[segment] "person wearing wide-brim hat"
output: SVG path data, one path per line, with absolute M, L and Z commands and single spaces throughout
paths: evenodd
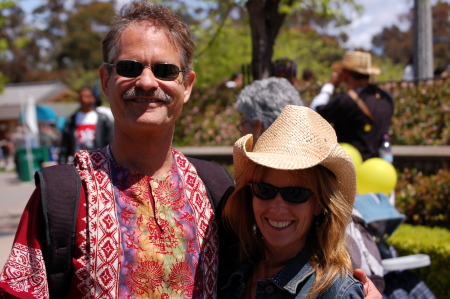
M 240 268 L 230 276 L 227 284 L 219 291 L 224 293 L 223 298 L 255 298 L 255 293 L 260 298 L 273 296 L 275 298 L 307 298 L 320 293 L 322 298 L 364 298 L 362 284 L 352 277 L 351 261 L 345 245 L 345 228 L 350 219 L 356 192 L 356 181 L 355 170 L 350 155 L 338 144 L 335 132 L 329 123 L 318 114 L 309 108 L 300 106 L 288 105 L 270 127 L 262 134 L 253 146 L 253 135 L 245 135 L 235 143 L 233 154 L 235 171 L 236 188 L 226 203 L 223 214 L 225 221 L 240 240 Z
M 379 75 L 382 71 L 376 66 L 372 65 L 372 57 L 370 53 L 359 51 L 346 51 L 342 60 L 334 62 L 332 66 L 333 71 L 329 83 L 324 84 L 320 92 L 310 104 L 310 108 L 316 111 L 328 121 L 334 125 L 339 142 L 349 143 L 358 149 L 364 160 L 374 157 L 379 157 L 379 149 L 385 135 L 389 134 L 389 128 L 394 109 L 394 105 L 392 97 L 387 91 L 380 88 L 372 82 L 375 75 Z M 343 92 L 334 94 L 335 89 L 342 83 L 346 86 Z

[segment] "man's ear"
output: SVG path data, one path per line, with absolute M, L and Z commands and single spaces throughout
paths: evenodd
M 108 86 L 110 77 L 107 69 L 103 66 L 99 68 L 99 74 L 101 82 L 102 90 L 103 94 L 108 98 L 106 91 L 108 90 Z
M 260 135 L 265 131 L 264 124 L 261 120 L 254 120 L 252 125 L 253 125 L 254 130 L 258 133 L 258 136 L 262 136 Z
M 196 75 L 194 71 L 191 71 L 187 73 L 184 79 L 182 84 L 183 84 L 185 89 L 184 92 L 184 103 L 188 102 L 189 99 L 191 94 L 194 83 L 196 79 Z

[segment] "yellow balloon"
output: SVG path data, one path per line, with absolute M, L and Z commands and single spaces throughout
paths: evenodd
M 362 163 L 359 167 L 356 174 L 357 180 L 357 194 L 376 193 L 384 193 L 388 195 L 394 189 L 397 182 L 397 174 L 394 166 L 390 163 L 381 158 L 370 158 Z
M 351 158 L 355 167 L 355 169 L 359 168 L 359 167 L 363 161 L 362 157 L 357 148 L 352 145 L 348 143 L 339 143 L 349 155 Z

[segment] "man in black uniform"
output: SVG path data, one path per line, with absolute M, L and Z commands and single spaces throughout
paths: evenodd
M 333 70 L 330 81 L 323 86 L 320 93 L 315 97 L 311 103 L 310 108 L 316 111 L 328 121 L 334 125 L 339 142 L 348 143 L 357 148 L 361 154 L 364 160 L 374 157 L 379 157 L 378 150 L 383 140 L 383 136 L 389 133 L 390 124 L 394 109 L 394 105 L 392 97 L 388 92 L 370 83 L 371 76 L 380 74 L 380 68 L 371 65 L 371 54 L 366 52 L 354 51 L 347 51 L 342 61 L 335 62 L 332 66 Z M 335 88 L 342 82 L 348 90 L 337 94 L 331 99 Z

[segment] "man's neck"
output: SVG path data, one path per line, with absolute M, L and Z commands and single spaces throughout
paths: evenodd
M 81 107 L 80 110 L 81 112 L 86 113 L 93 111 L 95 109 L 91 106 L 87 107 Z
M 132 134 L 122 134 L 120 132 L 115 131 L 113 140 L 111 142 L 110 149 L 114 159 L 120 165 L 131 170 L 153 177 L 158 177 L 170 170 L 172 163 L 172 154 L 171 150 L 173 134 L 140 134 L 135 132 Z

